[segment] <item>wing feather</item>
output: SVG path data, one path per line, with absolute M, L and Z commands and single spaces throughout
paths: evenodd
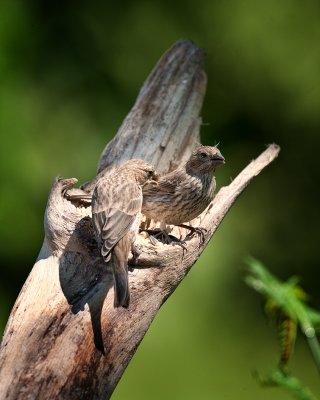
M 148 183 L 143 186 L 143 195 L 146 196 L 155 196 L 155 195 L 159 196 L 169 194 L 174 194 L 181 181 L 182 181 L 184 176 L 182 170 L 180 174 L 179 171 L 176 170 L 171 173 L 169 173 L 161 177 L 160 177 L 158 181 L 152 181 Z
M 103 240 L 102 254 L 105 258 L 121 238 L 128 232 L 138 213 L 140 212 L 142 204 L 142 193 L 141 189 L 136 182 L 129 181 L 126 179 L 121 179 L 121 176 L 113 176 L 97 185 L 94 192 L 92 202 L 92 216 L 93 224 L 99 237 Z

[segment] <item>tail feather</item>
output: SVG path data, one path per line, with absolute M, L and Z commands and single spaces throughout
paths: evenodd
M 114 280 L 114 307 L 119 307 L 121 306 L 125 308 L 129 307 L 130 297 L 128 279 L 128 267 L 127 263 L 128 257 L 132 242 L 131 239 L 131 235 L 127 234 L 123 238 L 119 240 L 115 247 L 112 249 L 111 254 L 112 265 Z
M 118 265 L 113 268 L 114 284 L 114 307 L 121 307 L 128 308 L 130 301 L 130 296 L 128 280 L 128 275 L 127 264 L 123 265 Z

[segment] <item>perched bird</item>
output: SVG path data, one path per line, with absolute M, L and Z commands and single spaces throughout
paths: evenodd
M 217 147 L 201 146 L 194 151 L 186 164 L 160 177 L 156 183 L 151 182 L 146 184 L 143 188 L 143 199 L 142 212 L 147 218 L 152 219 L 161 223 L 160 229 L 165 232 L 166 224 L 179 226 L 190 230 L 192 233 L 197 232 L 203 242 L 203 229 L 184 225 L 184 223 L 192 220 L 202 213 L 212 200 L 214 196 L 214 192 L 216 185 L 215 179 L 213 173 L 218 166 L 225 163 L 225 159 L 220 152 Z
M 156 174 L 153 166 L 142 160 L 133 159 L 126 162 L 120 166 L 115 168 L 108 174 L 98 181 L 95 187 L 92 198 L 92 218 L 94 227 L 102 242 L 101 253 L 106 262 L 111 261 L 114 280 L 114 307 L 128 307 L 130 299 L 128 280 L 128 265 L 127 267 L 128 256 L 139 229 L 142 201 L 142 187 L 147 181 L 155 178 Z

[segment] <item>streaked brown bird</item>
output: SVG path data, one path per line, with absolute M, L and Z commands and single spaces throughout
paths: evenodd
M 194 151 L 186 164 L 180 167 L 175 170 L 160 177 L 156 183 L 151 182 L 146 184 L 143 188 L 143 198 L 142 213 L 147 217 L 161 223 L 160 229 L 165 232 L 166 225 L 176 225 L 190 230 L 192 233 L 197 232 L 203 241 L 203 228 L 194 228 L 183 224 L 192 220 L 202 213 L 213 199 L 216 183 L 213 173 L 217 167 L 225 163 L 225 159 L 220 152 L 217 147 L 201 146 Z
M 120 166 L 114 169 L 97 182 L 92 199 L 92 218 L 94 227 L 102 242 L 101 253 L 106 263 L 111 260 L 114 281 L 114 306 L 117 307 L 121 306 L 126 308 L 129 306 L 130 298 L 128 279 L 128 265 L 127 267 L 128 256 L 139 229 L 142 201 L 142 186 L 149 180 L 153 180 L 156 176 L 155 171 L 152 165 L 142 160 L 133 159 L 126 162 Z

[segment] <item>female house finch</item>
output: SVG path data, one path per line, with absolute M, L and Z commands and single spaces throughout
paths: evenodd
M 111 260 L 114 281 L 114 307 L 128 307 L 130 299 L 128 280 L 128 269 L 127 262 L 129 253 L 139 228 L 142 202 L 142 186 L 150 179 L 155 178 L 155 172 L 153 166 L 142 160 L 130 160 L 115 169 L 98 181 L 93 193 L 92 202 L 92 216 L 93 224 L 97 234 L 102 241 L 101 253 L 106 263 Z
M 219 165 L 224 164 L 225 160 L 217 147 L 201 146 L 194 151 L 188 161 L 184 166 L 180 167 L 175 170 L 160 177 L 156 183 L 147 183 L 143 188 L 143 198 L 142 213 L 147 217 L 161 223 L 161 230 L 164 230 L 166 224 L 175 225 L 189 229 L 192 233 L 196 232 L 203 236 L 202 229 L 192 227 L 182 224 L 193 219 L 202 213 L 212 200 L 214 196 L 214 192 L 216 185 L 215 178 L 212 174 Z

